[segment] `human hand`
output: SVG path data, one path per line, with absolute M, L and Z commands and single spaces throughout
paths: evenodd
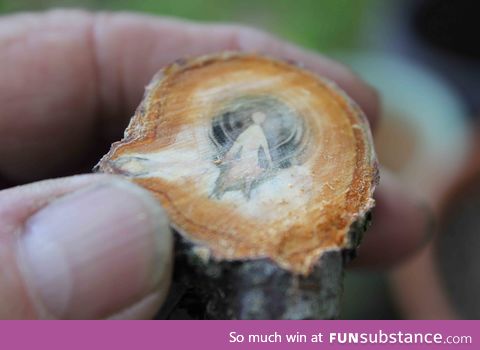
M 326 58 L 298 48 L 259 31 L 235 25 L 211 25 L 130 14 L 94 14 L 78 11 L 54 11 L 41 14 L 26 14 L 0 18 L 0 186 L 7 188 L 0 192 L 0 318 L 151 318 L 158 309 L 169 288 L 172 260 L 172 239 L 167 220 L 160 206 L 146 191 L 126 181 L 112 176 L 93 174 L 46 180 L 18 187 L 14 185 L 88 171 L 107 150 L 110 143 L 119 139 L 143 92 L 144 86 L 159 68 L 178 58 L 228 50 L 255 51 L 303 63 L 307 68 L 335 81 L 362 107 L 374 128 L 380 114 L 376 92 L 342 66 Z M 418 207 L 415 199 L 387 174 L 383 174 L 382 183 L 377 191 L 378 202 L 373 225 L 360 248 L 359 262 L 368 265 L 393 263 L 415 250 L 424 239 L 428 219 Z

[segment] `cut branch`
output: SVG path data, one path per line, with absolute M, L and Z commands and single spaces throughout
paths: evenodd
M 368 124 L 360 109 L 332 83 L 292 64 L 255 55 L 225 53 L 175 63 L 159 73 L 148 87 L 145 97 L 127 129 L 123 140 L 112 145 L 110 152 L 101 160 L 98 167 L 101 171 L 123 175 L 151 191 L 165 207 L 177 236 L 177 258 L 173 292 L 162 313 L 162 317 L 209 318 L 334 318 L 338 316 L 342 285 L 343 257 L 353 253 L 363 233 L 373 201 L 372 196 L 377 179 L 377 167 Z

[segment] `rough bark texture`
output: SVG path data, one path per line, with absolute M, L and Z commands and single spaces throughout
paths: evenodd
M 338 251 L 332 251 L 324 254 L 310 275 L 304 276 L 293 274 L 266 259 L 244 261 L 203 263 L 192 251 L 190 244 L 178 235 L 174 286 L 165 307 L 159 314 L 158 318 L 183 319 L 329 319 L 337 318 L 339 314 L 342 288 L 343 265 L 342 254 Z
M 349 233 L 352 249 L 334 250 L 325 253 L 315 265 L 313 271 L 307 276 L 296 274 L 282 268 L 268 259 L 237 261 L 227 261 L 203 260 L 195 250 L 196 246 L 177 233 L 175 247 L 176 254 L 173 287 L 164 306 L 156 317 L 160 319 L 335 319 L 339 317 L 343 285 L 344 265 L 355 256 L 356 248 L 372 218 L 368 213 L 365 218 L 355 224 Z

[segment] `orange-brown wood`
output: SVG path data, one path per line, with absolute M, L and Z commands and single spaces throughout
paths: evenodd
M 167 210 L 173 226 L 188 239 L 198 244 L 202 256 L 228 260 L 241 259 L 270 258 L 284 268 L 296 273 L 307 274 L 324 251 L 350 247 L 348 233 L 354 223 L 362 218 L 374 203 L 372 196 L 377 179 L 376 160 L 367 121 L 358 107 L 332 83 L 292 64 L 256 55 L 224 53 L 175 63 L 161 71 L 147 88 L 144 99 L 127 129 L 123 140 L 112 145 L 111 151 L 98 163 L 101 171 L 124 175 L 153 193 Z

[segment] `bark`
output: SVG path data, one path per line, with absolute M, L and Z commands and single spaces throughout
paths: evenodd
M 355 224 L 349 234 L 352 245 L 351 249 L 335 250 L 324 253 L 315 265 L 312 272 L 306 276 L 293 273 L 280 267 L 269 259 L 226 261 L 204 260 L 196 253 L 195 244 L 191 243 L 180 234 L 175 232 L 176 241 L 175 245 L 176 253 L 173 286 L 165 304 L 157 315 L 157 319 L 335 319 L 339 317 L 343 287 L 344 266 L 355 256 L 355 250 L 371 220 L 371 216 L 368 214 Z

